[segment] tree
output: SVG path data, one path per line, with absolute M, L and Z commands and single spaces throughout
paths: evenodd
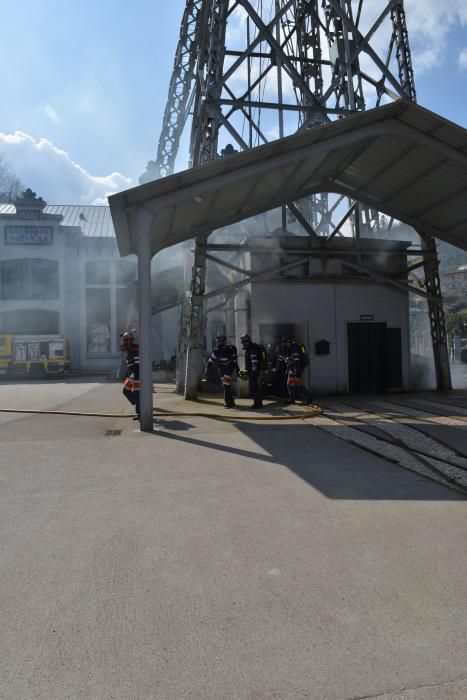
M 13 172 L 9 163 L 5 160 L 4 156 L 0 153 L 0 203 L 12 203 L 21 194 L 24 189 L 24 187 L 20 181 Z
M 447 330 L 449 334 L 454 335 L 461 337 L 465 337 L 467 330 L 467 311 L 464 304 L 464 308 L 462 310 L 458 310 L 452 313 L 446 315 L 446 324 Z

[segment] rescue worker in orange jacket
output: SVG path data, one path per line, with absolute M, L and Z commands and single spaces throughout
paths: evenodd
M 139 363 L 139 346 L 136 340 L 134 331 L 128 331 L 120 334 L 120 349 L 124 356 L 126 361 L 127 367 L 126 377 L 124 382 L 123 393 L 127 399 L 135 408 L 136 413 L 135 420 L 139 419 L 140 415 L 140 386 Z
M 283 337 L 281 341 L 281 350 L 278 359 L 278 369 L 285 368 L 287 380 L 287 390 L 289 398 L 288 404 L 295 404 L 296 400 L 300 399 L 306 404 L 311 404 L 313 400 L 312 394 L 303 384 L 301 378 L 303 369 L 300 356 L 300 349 L 298 344 L 292 337 Z
M 217 346 L 213 350 L 211 355 L 207 360 L 204 372 L 205 376 L 211 366 L 217 366 L 219 373 L 220 379 L 224 389 L 224 406 L 227 408 L 235 408 L 236 404 L 234 398 L 231 388 L 231 377 L 235 371 L 238 375 L 240 371 L 238 363 L 237 348 L 233 345 L 228 345 L 226 335 L 218 335 L 216 338 Z

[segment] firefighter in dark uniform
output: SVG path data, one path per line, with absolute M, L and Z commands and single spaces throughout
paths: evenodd
M 261 368 L 260 374 L 261 378 L 261 386 L 263 387 L 266 394 L 270 393 L 274 393 L 274 389 L 277 379 L 277 375 L 275 371 L 276 363 L 276 358 L 273 347 L 270 343 L 265 347 L 266 359 L 266 364 L 264 368 Z
M 224 389 L 224 406 L 227 408 L 235 408 L 235 403 L 231 387 L 231 378 L 235 371 L 239 374 L 237 351 L 235 345 L 227 345 L 227 339 L 225 335 L 216 336 L 217 347 L 214 348 L 210 357 L 208 358 L 205 369 L 205 376 L 212 365 L 218 368 L 220 379 Z
M 262 400 L 261 377 L 260 375 L 261 365 L 260 355 L 261 349 L 258 344 L 252 342 L 251 338 L 247 333 L 241 337 L 242 346 L 245 351 L 245 373 L 247 374 L 249 382 L 250 395 L 253 400 L 253 405 L 249 408 L 254 409 L 262 408 L 263 405 Z
M 302 382 L 301 377 L 303 369 L 300 354 L 300 348 L 293 338 L 287 337 L 283 337 L 281 341 L 281 350 L 278 359 L 278 371 L 285 368 L 287 386 L 287 390 L 289 398 L 288 404 L 295 404 L 296 400 L 300 399 L 306 404 L 311 404 L 313 400 L 312 395 Z
M 139 346 L 136 340 L 134 331 L 128 331 L 120 334 L 120 349 L 125 358 L 127 367 L 126 376 L 123 389 L 123 393 L 126 398 L 135 408 L 136 413 L 135 420 L 139 419 L 140 413 L 140 386 L 139 363 Z

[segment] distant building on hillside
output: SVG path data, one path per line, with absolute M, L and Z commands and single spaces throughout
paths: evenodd
M 454 269 L 446 271 L 443 275 L 442 282 L 443 291 L 447 292 L 453 290 L 460 291 L 463 295 L 467 295 L 467 265 L 463 265 Z

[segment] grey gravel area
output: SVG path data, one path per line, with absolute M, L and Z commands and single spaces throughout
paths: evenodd
M 461 406 L 458 402 L 454 402 L 448 398 L 445 400 L 437 401 L 433 399 L 426 399 L 418 397 L 408 397 L 408 403 L 425 406 L 427 411 L 449 413 L 450 415 L 467 417 L 467 407 Z
M 467 432 L 467 422 L 460 417 L 442 415 L 432 412 L 431 413 L 405 404 L 399 403 L 395 404 L 389 401 L 379 400 L 372 400 L 371 405 L 381 409 L 391 414 L 398 413 L 413 417 L 418 420 L 421 420 L 437 424 L 442 426 L 453 427 Z
M 350 407 L 336 402 L 326 401 L 327 412 L 331 412 L 332 418 L 347 418 L 361 421 L 368 425 L 377 427 L 396 440 L 403 442 L 409 449 L 419 452 L 436 468 L 444 472 L 449 479 L 454 479 L 457 483 L 467 487 L 467 458 L 459 456 L 456 452 L 443 445 L 411 427 L 399 423 L 385 416 L 350 408 Z
M 440 412 L 427 412 L 422 408 L 418 408 L 413 405 L 409 407 L 406 401 L 407 397 L 403 395 L 395 399 L 375 396 L 362 398 L 357 396 L 347 397 L 339 397 L 337 400 L 345 405 L 350 406 L 359 410 L 375 412 L 416 429 L 428 437 L 433 439 L 440 444 L 450 448 L 458 454 L 467 458 L 467 436 L 465 419 L 461 417 L 456 418 L 449 415 L 447 416 Z M 374 426 L 368 426 L 366 430 L 375 432 L 380 430 Z
M 323 415 L 307 419 L 308 423 L 338 438 L 360 447 L 414 472 L 443 484 L 448 485 L 442 476 L 435 473 L 419 459 L 402 448 L 380 440 L 357 429 L 346 425 L 345 421 Z M 454 478 L 461 487 L 467 488 L 467 474 L 459 474 L 456 470 Z M 451 468 L 443 464 L 443 473 L 449 477 Z

